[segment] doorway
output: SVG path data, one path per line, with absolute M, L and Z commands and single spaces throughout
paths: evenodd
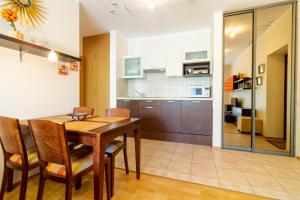
M 282 155 L 293 155 L 294 117 L 294 95 L 295 75 L 294 71 L 295 25 L 295 2 L 277 4 L 235 12 L 225 13 L 224 18 L 224 63 L 223 67 L 224 75 L 223 106 L 224 106 L 223 131 L 223 148 L 257 152 Z

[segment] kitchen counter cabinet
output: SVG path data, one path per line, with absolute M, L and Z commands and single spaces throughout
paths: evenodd
M 141 120 L 141 130 L 152 131 L 160 131 L 161 129 L 161 117 L 162 113 L 161 106 L 161 102 L 159 101 L 140 101 L 139 104 L 139 117 Z
M 131 109 L 132 117 L 137 117 L 141 119 L 141 123 L 140 124 L 143 138 L 184 143 L 207 145 L 211 146 L 212 142 L 212 101 L 204 100 L 162 100 L 148 99 L 138 100 L 118 99 L 117 103 L 118 107 Z M 132 137 L 132 134 L 128 135 Z
M 182 103 L 182 133 L 185 134 L 192 134 L 210 136 L 212 135 L 212 102 L 210 101 L 185 101 L 183 102 Z
M 130 112 L 130 117 L 134 118 L 138 118 L 139 116 L 139 101 L 137 100 L 131 100 L 126 99 L 122 100 L 118 100 L 117 103 L 117 107 L 120 108 L 124 108 L 129 109 L 131 113 Z
M 176 133 L 180 133 L 181 131 L 181 101 L 177 101 L 170 100 L 166 101 L 163 101 L 162 104 L 162 112 L 161 127 L 161 131 L 166 132 Z

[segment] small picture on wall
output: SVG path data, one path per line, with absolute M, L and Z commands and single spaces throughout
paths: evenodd
M 264 74 L 265 72 L 265 64 L 262 64 L 258 66 L 258 73 L 260 74 Z
M 79 71 L 79 66 L 77 62 L 74 62 L 69 64 L 70 66 L 70 71 Z
M 68 69 L 68 67 L 67 66 L 62 64 L 58 64 L 58 74 L 61 75 L 67 76 L 69 74 Z

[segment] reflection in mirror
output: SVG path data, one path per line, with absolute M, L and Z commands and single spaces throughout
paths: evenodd
M 251 138 L 252 126 L 251 122 L 252 94 L 252 49 L 253 27 L 253 12 L 239 14 L 224 17 L 224 134 L 223 138 L 224 146 L 236 147 L 244 149 L 247 149 L 251 148 Z
M 291 63 L 292 39 L 292 5 L 282 5 L 284 6 L 279 6 L 262 9 L 257 10 L 257 24 L 255 58 L 255 67 L 256 77 L 261 77 L 262 81 L 260 85 L 256 85 L 255 93 L 256 129 L 255 141 L 257 150 L 280 151 L 290 152 L 290 138 L 291 134 L 290 125 L 291 76 L 292 62 Z M 260 66 L 265 66 L 263 71 Z

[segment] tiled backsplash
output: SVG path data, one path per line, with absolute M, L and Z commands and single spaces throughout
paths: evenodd
M 148 97 L 186 97 L 186 90 L 187 86 L 192 85 L 200 85 L 205 86 L 210 85 L 210 77 L 204 77 L 182 78 L 181 77 L 175 78 L 165 77 L 165 73 L 145 73 L 145 78 L 141 79 L 128 79 L 128 95 L 131 97 L 139 97 L 138 93 L 134 90 L 144 93 Z

